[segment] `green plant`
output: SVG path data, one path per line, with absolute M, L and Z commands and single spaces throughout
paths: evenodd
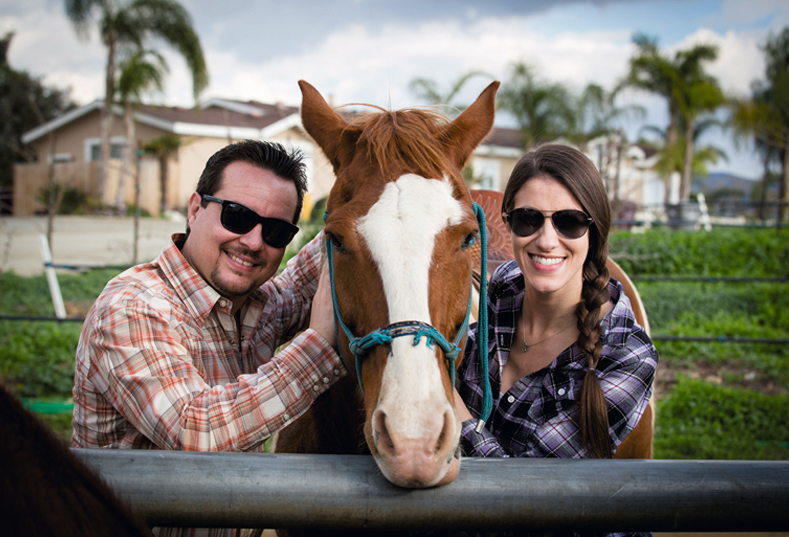
M 714 228 L 711 232 L 677 231 L 665 228 L 653 228 L 644 233 L 616 232 L 611 234 L 610 243 L 611 255 L 629 275 L 671 275 L 749 277 L 786 277 L 789 273 L 789 229 L 778 230 L 769 228 Z
M 658 402 L 655 447 L 656 458 L 667 459 L 744 459 L 761 460 L 772 459 L 789 460 L 789 393 L 770 396 L 751 390 L 719 386 L 711 383 L 680 376 L 677 384 L 668 396 Z
M 86 192 L 77 186 L 56 184 L 51 187 L 47 186 L 42 188 L 36 198 L 40 202 L 46 207 L 53 201 L 56 203 L 57 214 L 63 215 L 80 214 L 82 215 L 90 213 L 91 201 Z
M 70 396 L 74 375 L 74 358 L 81 325 L 70 323 L 58 324 L 53 322 L 44 323 L 0 321 L 0 375 L 19 397 Z
M 70 396 L 73 384 L 75 352 L 81 327 L 79 323 L 16 321 L 0 321 L 0 377 L 21 397 Z M 23 277 L 11 272 L 0 273 L 0 312 L 7 315 L 52 317 L 54 312 L 45 276 Z M 100 293 L 107 281 L 118 273 L 118 269 L 100 269 L 81 274 L 63 274 L 58 276 L 62 294 L 67 303 L 77 305 L 84 313 Z

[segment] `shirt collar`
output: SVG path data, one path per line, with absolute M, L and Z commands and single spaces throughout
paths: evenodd
M 155 262 L 160 266 L 164 277 L 170 284 L 189 310 L 194 318 L 202 325 L 216 304 L 223 297 L 205 281 L 189 263 L 183 255 L 180 248 L 184 243 L 186 236 L 182 233 L 172 234 L 171 240 L 168 245 L 164 248 Z
M 515 335 L 517 314 L 522 306 L 525 293 L 525 281 L 516 261 L 510 260 L 499 267 L 495 272 L 491 280 L 490 299 L 494 322 L 490 322 L 489 338 L 496 347 L 510 349 Z M 621 347 L 626 343 L 627 337 L 636 323 L 630 302 L 620 282 L 611 277 L 608 287 L 614 307 L 602 320 L 601 325 L 604 333 L 608 332 L 610 337 L 606 343 L 615 347 Z

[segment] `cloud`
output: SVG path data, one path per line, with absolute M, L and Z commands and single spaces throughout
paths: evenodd
M 709 25 L 735 26 L 740 27 L 751 25 L 769 19 L 772 28 L 779 28 L 789 24 L 789 7 L 785 0 L 722 0 L 720 12 L 710 14 L 705 18 L 704 22 Z
M 446 87 L 469 70 L 482 70 L 501 80 L 508 78 L 511 63 L 525 61 L 534 65 L 545 78 L 572 84 L 579 90 L 590 81 L 610 87 L 623 75 L 631 49 L 629 31 L 563 32 L 552 36 L 535 30 L 536 22 L 530 17 L 486 17 L 469 24 L 450 20 L 417 24 L 388 24 L 375 34 L 362 24 L 332 32 L 316 46 L 308 50 L 294 50 L 290 54 L 268 59 L 264 54 L 256 62 L 246 61 L 234 54 L 209 52 L 208 59 L 212 80 L 208 93 L 246 99 L 291 101 L 299 97 L 295 83 L 300 78 L 307 79 L 326 94 L 334 94 L 340 102 L 367 102 L 396 108 L 415 104 L 415 98 L 408 90 L 409 81 L 417 77 L 431 78 Z M 488 83 L 481 79 L 470 84 L 473 88 L 471 98 Z
M 747 96 L 750 92 L 750 84 L 752 80 L 764 78 L 764 56 L 759 47 L 765 36 L 764 32 L 748 32 L 740 33 L 730 30 L 722 35 L 708 29 L 699 29 L 672 47 L 672 55 L 675 50 L 687 49 L 700 44 L 712 44 L 719 47 L 718 59 L 714 62 L 706 64 L 707 71 L 718 79 L 722 89 L 729 94 L 741 96 Z
M 337 103 L 365 102 L 392 108 L 421 104 L 409 90 L 409 83 L 416 77 L 432 78 L 445 90 L 465 72 L 478 69 L 506 82 L 513 62 L 524 61 L 534 66 L 543 79 L 569 84 L 578 92 L 591 81 L 610 89 L 624 74 L 634 48 L 630 35 L 640 28 L 661 36 L 663 49 L 669 53 L 705 41 L 720 46 L 720 59 L 708 68 L 728 93 L 748 94 L 751 81 L 763 75 L 763 61 L 759 47 L 768 33 L 789 24 L 789 4 L 784 0 L 722 0 L 718 9 L 707 2 L 674 2 L 670 11 L 660 2 L 601 2 L 565 0 L 561 3 L 459 0 L 383 2 L 363 0 L 337 0 L 331 3 L 302 0 L 286 3 L 221 3 L 205 0 L 184 0 L 203 42 L 211 80 L 204 96 L 298 104 L 300 96 L 296 82 L 304 78 Z M 103 96 L 104 49 L 95 35 L 88 41 L 80 41 L 63 12 L 62 0 L 0 0 L 0 31 L 17 31 L 8 56 L 12 67 L 26 70 L 58 88 L 72 87 L 72 95 L 81 105 Z M 191 78 L 182 59 L 167 47 L 161 47 L 170 67 L 165 97 L 155 99 L 162 104 L 188 106 L 192 104 Z M 645 123 L 660 125 L 665 122 L 665 102 L 633 91 L 628 102 L 644 102 L 650 110 Z M 472 79 L 458 101 L 470 103 L 489 81 L 483 77 Z
M 15 33 L 8 54 L 9 63 L 15 69 L 28 71 L 31 75 L 42 77 L 45 84 L 62 89 L 71 88 L 72 98 L 81 103 L 89 102 L 103 95 L 103 69 L 106 62 L 104 49 L 99 43 L 96 32 L 92 30 L 89 41 L 82 41 L 77 38 L 73 25 L 62 13 L 48 8 L 45 3 L 39 2 L 26 11 L 11 15 L 0 16 L 0 33 L 11 31 Z

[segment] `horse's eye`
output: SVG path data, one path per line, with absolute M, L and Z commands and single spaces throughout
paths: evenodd
M 461 250 L 465 250 L 468 249 L 474 245 L 477 239 L 477 231 L 470 233 L 466 236 L 462 245 L 461 246 Z
M 331 233 L 327 233 L 328 236 L 335 250 L 341 253 L 348 253 L 344 246 L 341 240 L 335 235 Z

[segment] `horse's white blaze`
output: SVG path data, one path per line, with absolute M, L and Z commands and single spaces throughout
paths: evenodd
M 463 206 L 452 196 L 452 187 L 448 180 L 427 179 L 413 174 L 408 174 L 387 185 L 379 199 L 364 217 L 359 219 L 357 229 L 363 237 L 378 267 L 387 301 L 391 323 L 402 321 L 421 321 L 432 325 L 429 309 L 429 276 L 436 236 L 448 226 L 460 224 L 463 214 Z M 392 342 L 392 351 L 383 376 L 378 408 L 386 414 L 386 428 L 403 440 L 424 439 L 442 430 L 445 414 L 454 416 L 441 383 L 439 364 L 435 357 L 435 348 L 429 349 L 424 340 L 414 347 L 412 337 L 400 337 Z

